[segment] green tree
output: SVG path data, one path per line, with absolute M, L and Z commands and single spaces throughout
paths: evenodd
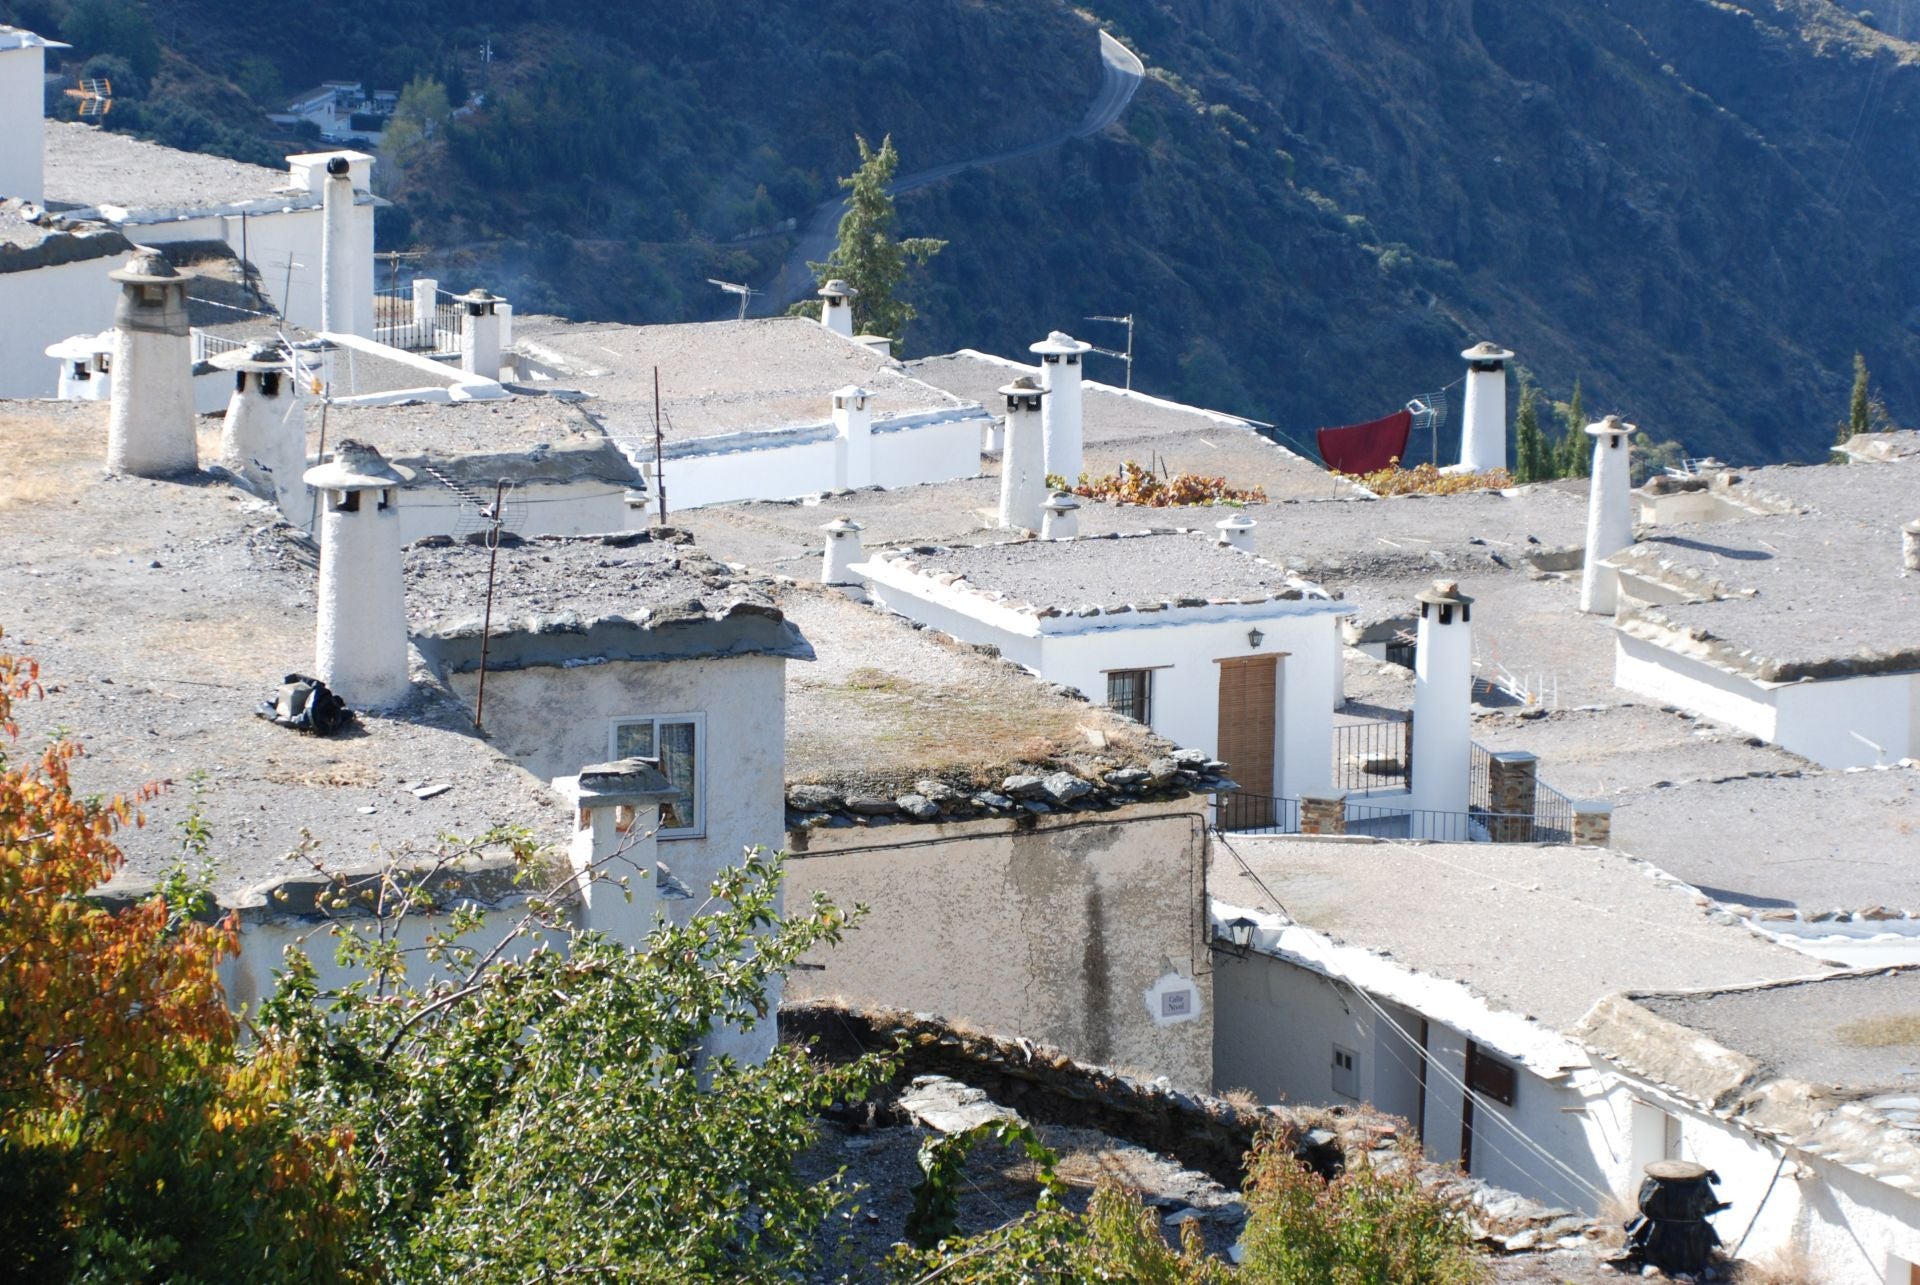
M 77 0 L 69 10 L 63 31 L 73 43 L 86 52 L 111 54 L 125 59 L 143 81 L 150 81 L 159 68 L 163 51 L 154 26 L 144 9 L 126 0 Z
M 1564 433 L 1558 453 L 1556 477 L 1585 477 L 1590 473 L 1592 440 L 1585 432 L 1588 423 L 1581 381 L 1577 377 L 1563 415 Z
M 422 157 L 433 140 L 444 137 L 452 118 L 452 108 L 446 87 L 438 80 L 423 76 L 414 78 L 404 87 L 382 137 L 380 157 L 384 164 L 376 168 L 376 175 L 385 170 L 383 186 L 389 188 L 403 176 L 407 168 Z
M 848 191 L 847 208 L 839 224 L 837 245 L 825 263 L 808 263 L 820 283 L 837 278 L 845 281 L 859 292 L 854 301 L 854 319 L 857 330 L 891 337 L 897 354 L 908 324 L 918 313 L 902 293 L 911 266 L 924 264 L 948 244 L 944 240 L 922 237 L 895 239 L 895 202 L 887 190 L 897 169 L 898 156 L 889 134 L 876 150 L 862 137 L 856 136 L 861 163 L 853 174 L 838 181 Z
M 1850 398 L 1848 420 L 1842 425 L 1838 440 L 1843 443 L 1852 436 L 1872 431 L 1873 425 L 1872 405 L 1869 370 L 1862 353 L 1856 352 L 1853 359 L 1854 374 Z
M 1538 390 L 1528 373 L 1523 370 L 1520 374 L 1517 411 L 1515 421 L 1515 456 L 1514 479 L 1521 483 L 1539 482 L 1555 477 L 1553 457 L 1540 424 Z

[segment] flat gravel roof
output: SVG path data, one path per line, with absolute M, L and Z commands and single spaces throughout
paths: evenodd
M 85 208 L 115 206 L 133 210 L 222 205 L 269 196 L 289 186 L 288 172 L 199 153 L 182 151 L 98 127 L 49 119 L 45 123 L 45 188 L 50 202 Z M 312 201 L 309 192 L 288 193 L 303 203 Z
M 632 487 L 642 485 L 638 471 L 592 418 L 576 405 L 545 397 L 514 397 L 501 400 L 440 403 L 424 402 L 385 406 L 334 406 L 328 416 L 328 435 L 334 441 L 351 439 L 373 444 L 391 461 L 431 464 L 457 479 L 488 488 L 501 476 L 519 482 L 558 482 L 599 478 L 611 486 Z M 318 414 L 309 414 L 310 447 L 317 446 Z M 438 485 L 429 477 L 420 477 L 414 485 L 428 487 Z
M 1068 608 L 1083 605 L 1269 595 L 1286 587 L 1284 573 L 1256 558 L 1222 546 L 1200 533 L 1167 533 L 1054 541 L 1034 540 L 939 549 L 914 555 L 921 574 L 956 573 L 980 590 L 1000 593 L 1017 603 Z

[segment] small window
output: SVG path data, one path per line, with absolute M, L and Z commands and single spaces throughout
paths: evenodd
M 611 750 L 613 757 L 657 760 L 663 774 L 679 793 L 679 800 L 663 803 L 659 836 L 662 840 L 704 836 L 704 716 L 696 713 L 651 717 L 622 718 L 613 722 Z
M 1151 726 L 1151 704 L 1152 670 L 1141 669 L 1110 671 L 1107 677 L 1107 705 L 1115 711 L 1143 725 Z
M 1357 1067 L 1357 1053 L 1341 1046 L 1333 1045 L 1331 1085 L 1334 1093 L 1355 1100 L 1360 1097 Z

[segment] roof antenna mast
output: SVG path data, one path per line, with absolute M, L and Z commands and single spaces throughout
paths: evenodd
M 1126 325 L 1127 331 L 1126 350 L 1121 352 L 1095 346 L 1091 350 L 1124 362 L 1126 374 L 1125 387 L 1131 392 L 1134 361 L 1134 339 L 1135 317 L 1130 313 L 1121 316 L 1099 315 L 1084 317 L 1088 320 Z

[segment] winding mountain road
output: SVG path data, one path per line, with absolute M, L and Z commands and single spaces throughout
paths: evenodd
M 992 165 L 1045 152 L 1074 139 L 1090 136 L 1116 122 L 1132 99 L 1144 76 L 1144 65 L 1136 55 L 1104 30 L 1098 33 L 1103 70 L 1099 92 L 1080 122 L 1075 126 L 1008 150 L 932 167 L 898 177 L 887 189 L 891 196 L 913 191 L 970 169 Z M 817 284 L 807 263 L 824 261 L 836 245 L 838 224 L 846 210 L 846 200 L 838 198 L 821 203 L 809 218 L 777 276 L 756 295 L 757 312 L 764 316 L 782 312 L 792 303 L 811 295 Z

